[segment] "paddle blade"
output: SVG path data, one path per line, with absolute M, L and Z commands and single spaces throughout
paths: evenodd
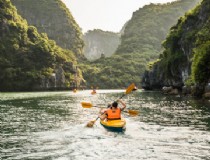
M 125 93 L 128 94 L 135 88 L 135 84 L 133 83 L 129 86 L 127 87 L 129 88 L 127 88 Z
M 88 122 L 86 126 L 87 127 L 92 128 L 96 121 L 97 120 L 93 120 L 93 121 Z
M 89 102 L 81 102 L 82 107 L 85 108 L 90 108 L 94 106 Z
M 132 116 L 137 116 L 139 113 L 139 111 L 135 110 L 128 110 L 127 113 Z

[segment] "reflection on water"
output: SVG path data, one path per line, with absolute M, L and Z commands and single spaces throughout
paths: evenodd
M 76 93 L 68 92 L 51 92 L 17 93 L 0 93 L 0 121 L 1 125 L 0 136 L 0 159 L 65 159 L 76 159 L 80 160 L 85 159 L 114 159 L 119 160 L 134 159 L 175 159 L 210 159 L 210 105 L 209 101 L 194 100 L 188 97 L 183 97 L 165 96 L 157 92 L 146 92 L 138 91 L 123 98 L 126 103 L 128 108 L 137 110 L 141 113 L 135 117 L 124 114 L 127 122 L 126 131 L 122 133 L 116 133 L 108 131 L 101 126 L 98 121 L 93 129 L 84 127 L 87 122 L 96 118 L 98 112 L 98 108 L 85 109 L 81 107 L 80 102 L 85 101 L 90 101 L 95 105 L 106 106 L 106 104 L 115 100 L 123 94 L 123 90 L 99 90 L 96 95 L 91 95 L 91 91 L 80 91 Z
M 192 99 L 188 97 L 184 97 L 176 96 L 178 97 L 170 96 L 164 96 L 160 94 L 162 93 L 156 92 L 143 92 L 140 97 L 133 97 L 134 101 L 136 102 L 135 106 L 139 105 L 137 103 L 141 102 L 141 113 L 142 113 L 139 119 L 142 122 L 146 122 L 150 124 L 156 124 L 168 126 L 176 126 L 191 127 L 203 130 L 210 130 L 210 102 L 208 101 L 197 100 L 197 101 Z M 135 100 L 138 99 L 138 101 Z

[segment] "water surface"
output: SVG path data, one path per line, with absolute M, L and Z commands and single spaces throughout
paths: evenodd
M 182 160 L 190 159 L 188 160 L 210 159 L 210 101 L 195 100 L 188 97 L 172 96 L 165 96 L 158 92 L 144 92 L 140 90 L 128 95 L 122 99 L 127 103 L 127 108 L 137 110 L 141 113 L 138 116 L 132 117 L 126 114 L 123 115 L 127 122 L 126 131 L 122 133 L 116 133 L 108 131 L 101 126 L 98 121 L 93 128 L 86 128 L 85 126 L 90 120 L 94 120 L 97 116 L 99 109 L 95 108 L 87 109 L 82 108 L 81 101 L 89 101 L 96 105 L 102 107 L 115 100 L 123 94 L 124 90 L 98 90 L 96 95 L 92 95 L 90 90 L 74 92 L 69 91 L 63 92 L 40 92 L 18 93 L 0 93 L 0 121 L 1 125 L 0 136 L 0 159 L 12 160 L 15 159 L 42 159 L 65 160 L 91 160 L 96 159 L 135 160 L 139 159 L 158 160 Z

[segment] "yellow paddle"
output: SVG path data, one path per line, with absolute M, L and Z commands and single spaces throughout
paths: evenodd
M 93 106 L 94 105 L 89 102 L 81 102 L 82 107 L 85 108 L 92 108 L 93 107 L 97 108 L 101 108 L 103 107 Z M 135 110 L 123 110 L 123 112 L 125 112 L 132 116 L 135 116 L 139 114 L 139 111 Z
M 130 84 L 132 85 L 129 85 L 125 92 L 119 99 L 123 98 L 124 96 L 130 93 L 134 90 L 136 89 L 134 88 L 136 88 L 134 83 Z M 85 126 L 89 127 L 93 127 L 93 126 L 99 117 L 98 116 L 95 120 L 88 122 L 89 123 Z M 91 108 L 93 105 L 91 103 L 87 105 L 85 105 L 85 103 L 84 101 L 82 106 L 86 106 L 86 109 L 87 108 Z M 129 111 L 131 112 L 127 112 L 130 114 L 135 113 L 133 111 Z

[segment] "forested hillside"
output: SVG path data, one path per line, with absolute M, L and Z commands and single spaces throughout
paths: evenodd
M 152 4 L 145 6 L 137 11 L 133 13 L 131 20 L 127 22 L 127 25 L 125 26 L 124 33 L 121 37 L 121 43 L 118 48 L 115 54 L 108 58 L 102 58 L 91 63 L 93 67 L 91 70 L 87 70 L 87 66 L 84 76 L 90 86 L 96 84 L 104 88 L 116 88 L 123 87 L 134 81 L 136 84 L 140 84 L 143 74 L 146 68 L 147 63 L 158 58 L 161 51 L 161 42 L 165 39 L 170 27 L 174 25 L 178 21 L 179 17 L 184 15 L 186 11 L 193 8 L 200 0 L 183 0 L 165 4 Z
M 17 14 L 16 8 L 11 4 L 10 0 L 0 0 L 0 76 L 0 91 L 9 91 L 32 90 L 36 90 L 47 89 L 50 87 L 68 87 L 70 84 L 76 71 L 74 67 L 77 63 L 76 59 L 73 52 L 68 50 L 64 50 L 56 45 L 55 41 L 48 39 L 47 34 L 39 34 L 37 30 L 34 26 L 29 26 L 25 20 L 21 18 L 21 16 Z M 79 71 L 78 77 L 82 78 L 80 71 Z
M 79 27 L 69 10 L 61 0 L 11 0 L 12 2 L 16 7 L 20 15 L 27 20 L 30 25 L 34 25 L 38 30 L 41 33 L 47 33 L 48 37 L 51 39 L 55 40 L 57 44 L 63 48 L 71 50 L 75 53 L 77 57 L 83 57 L 83 51 L 84 43 L 82 39 L 82 35 L 80 27 Z
M 88 31 L 89 32 L 85 33 L 84 38 L 85 46 L 84 51 L 85 57 L 89 59 L 90 60 L 94 60 L 99 58 L 102 56 L 109 57 L 115 52 L 117 48 L 120 43 L 120 34 L 118 33 L 111 32 L 99 30 L 100 29 L 94 29 L 96 30 Z
M 24 90 L 45 89 L 51 87 L 68 87 L 77 81 L 78 84 L 83 81 L 83 76 L 87 83 L 87 87 L 96 86 L 103 88 L 124 88 L 133 82 L 139 85 L 148 62 L 155 60 L 154 64 L 158 64 L 165 70 L 160 77 L 165 77 L 178 74 L 179 70 L 172 69 L 168 69 L 173 62 L 173 58 L 168 55 L 173 52 L 178 53 L 187 48 L 186 46 L 192 46 L 197 45 L 197 42 L 184 44 L 180 41 L 176 42 L 178 35 L 183 32 L 179 30 L 170 33 L 175 36 L 171 39 L 169 35 L 163 45 L 165 49 L 163 54 L 161 54 L 160 58 L 166 57 L 170 58 L 165 61 L 156 60 L 162 52 L 161 44 L 166 37 L 169 30 L 179 19 L 180 23 L 185 21 L 179 17 L 184 15 L 186 11 L 191 9 L 198 4 L 199 0 L 185 0 L 164 4 L 151 4 L 144 7 L 133 13 L 131 20 L 127 22 L 123 29 L 121 39 L 121 43 L 116 50 L 116 47 L 120 42 L 117 34 L 98 30 L 90 31 L 86 36 L 86 51 L 90 53 L 95 49 L 103 55 L 100 59 L 90 62 L 85 61 L 83 53 L 84 44 L 80 29 L 71 14 L 65 6 L 60 0 L 47 0 L 43 1 L 39 0 L 10 0 L 16 5 L 18 12 L 26 18 L 24 21 L 19 15 L 9 0 L 1 1 L 0 35 L 0 61 L 1 69 L 0 71 L 2 84 L 0 84 L 1 90 Z M 181 74 L 188 78 L 191 72 L 185 69 Z M 196 32 L 188 33 L 185 41 L 189 40 Z M 190 82 L 196 82 L 196 76 L 194 76 L 187 81 Z M 38 32 L 35 26 L 28 26 L 26 20 L 38 27 Z M 69 48 L 69 50 L 65 50 L 57 46 L 55 40 L 61 46 L 65 48 Z M 193 74 L 199 73 L 197 69 L 193 69 Z M 182 60 L 177 53 L 175 59 Z M 191 63 L 186 62 L 189 69 L 191 67 Z M 146 79 L 152 79 L 146 73 Z M 197 52 L 202 52 L 203 48 L 197 50 Z M 110 57 L 105 57 L 111 55 L 115 50 L 117 51 Z M 182 43 L 181 49 L 176 48 Z M 185 33 L 190 28 L 186 26 Z M 193 66 L 199 66 L 197 61 Z M 48 39 L 48 35 L 55 41 Z M 78 60 L 82 60 L 82 63 L 77 63 Z M 39 31 L 48 33 L 40 34 Z M 196 52 L 196 50 L 188 50 L 192 52 Z M 176 80 L 181 78 L 176 76 Z M 193 58 L 189 55 L 188 59 Z M 200 34 L 204 35 L 204 31 Z M 148 82 L 143 83 L 148 85 Z M 150 63 L 150 70 L 152 64 Z M 172 48 L 167 46 L 173 46 Z
M 193 10 L 190 11 L 178 20 L 178 23 L 171 28 L 170 33 L 167 37 L 165 42 L 163 43 L 164 49 L 163 53 L 160 56 L 160 58 L 157 63 L 154 64 L 152 68 L 145 73 L 143 81 L 143 87 L 151 89 L 159 88 L 163 86 L 171 86 L 179 88 L 183 87 L 184 85 L 188 86 L 196 85 L 198 94 L 202 94 L 204 91 L 204 87 L 209 83 L 210 75 L 210 26 L 210 0 L 203 0 L 201 4 Z
M 199 0 L 184 0 L 175 2 L 163 4 L 153 4 L 147 5 L 133 13 L 131 20 L 126 25 L 124 33 L 121 37 L 121 43 L 116 52 L 120 54 L 124 53 L 128 54 L 129 53 L 141 54 L 145 55 L 148 59 L 153 59 L 159 55 L 156 53 L 161 51 L 161 42 L 165 39 L 168 32 L 171 26 L 175 24 L 180 16 L 184 15 L 184 13 L 195 6 Z

